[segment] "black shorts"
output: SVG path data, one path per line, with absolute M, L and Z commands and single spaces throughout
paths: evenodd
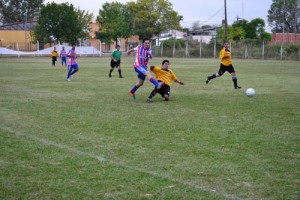
M 166 95 L 170 96 L 170 86 L 165 84 L 156 92 L 158 93 L 163 97 Z
M 234 68 L 231 63 L 229 66 L 226 66 L 222 64 L 221 63 L 220 68 L 218 72 L 218 73 L 220 76 L 223 75 L 227 70 L 230 74 L 233 73 L 235 72 L 235 70 Z
M 56 56 L 52 56 L 52 61 L 57 61 L 57 57 Z
M 111 63 L 110 64 L 112 68 L 117 67 L 119 67 L 121 62 L 122 61 L 118 60 L 116 62 L 112 59 L 111 58 Z

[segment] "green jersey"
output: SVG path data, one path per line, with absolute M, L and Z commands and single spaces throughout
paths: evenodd
M 112 57 L 116 60 L 117 60 L 117 61 L 121 59 L 122 53 L 122 52 L 116 49 L 116 51 L 115 49 L 112 53 Z

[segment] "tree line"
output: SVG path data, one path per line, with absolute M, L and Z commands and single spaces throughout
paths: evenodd
M 0 0 L 0 24 L 6 24 L 20 22 L 28 22 L 37 19 L 38 25 L 33 28 L 33 32 L 34 38 L 42 43 L 52 42 L 53 40 L 70 43 L 89 38 L 90 24 L 94 18 L 93 14 L 75 7 L 71 4 L 67 3 L 56 4 L 55 2 L 44 4 L 44 0 Z M 141 38 L 157 36 L 159 40 L 160 33 L 171 29 L 182 30 L 180 23 L 183 19 L 183 16 L 179 15 L 177 11 L 173 10 L 172 3 L 168 0 L 138 0 L 135 2 L 130 2 L 123 4 L 118 2 L 104 3 L 96 18 L 96 22 L 101 26 L 96 33 L 96 38 L 107 43 L 117 43 L 118 38 L 128 38 L 133 35 L 137 35 Z M 299 0 L 273 0 L 268 11 L 268 22 L 273 32 L 300 33 L 300 5 Z M 247 39 L 255 39 L 267 41 L 271 40 L 271 35 L 264 30 L 266 25 L 263 19 L 257 18 L 249 22 L 243 19 L 235 21 L 232 25 L 228 26 L 228 38 L 232 41 L 243 41 Z M 224 26 L 221 26 L 217 35 L 218 41 L 222 41 L 224 37 Z M 209 28 L 209 25 L 204 26 Z

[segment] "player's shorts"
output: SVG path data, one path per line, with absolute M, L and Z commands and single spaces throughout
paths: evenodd
M 66 57 L 61 57 L 62 61 L 62 65 L 64 63 L 66 63 Z
M 56 56 L 52 56 L 52 60 L 55 61 L 57 61 L 57 57 Z
M 165 84 L 156 92 L 158 93 L 163 97 L 166 95 L 170 96 L 170 86 Z M 159 82 L 161 82 L 160 80 Z
M 218 72 L 218 73 L 220 76 L 223 75 L 227 70 L 230 74 L 235 72 L 234 67 L 233 68 L 232 64 L 228 66 L 226 66 L 222 64 L 221 63 L 220 68 Z
M 139 66 L 141 67 L 134 67 L 134 70 L 138 73 L 137 77 L 138 75 L 138 78 L 144 81 L 146 77 L 144 74 L 147 72 L 147 67 L 143 66 Z
M 110 65 L 112 68 L 117 67 L 119 67 L 121 62 L 122 61 L 118 60 L 115 62 L 112 58 L 111 61 Z
M 69 71 L 79 69 L 79 65 L 77 64 L 73 65 L 69 65 L 68 68 Z

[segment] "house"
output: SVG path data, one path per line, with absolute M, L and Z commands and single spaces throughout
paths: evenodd
M 217 35 L 217 30 L 221 27 L 212 27 L 210 28 L 200 29 L 192 31 L 190 31 L 190 38 L 194 40 L 197 40 L 198 42 L 209 43 L 211 40 L 212 39 L 216 37 Z

